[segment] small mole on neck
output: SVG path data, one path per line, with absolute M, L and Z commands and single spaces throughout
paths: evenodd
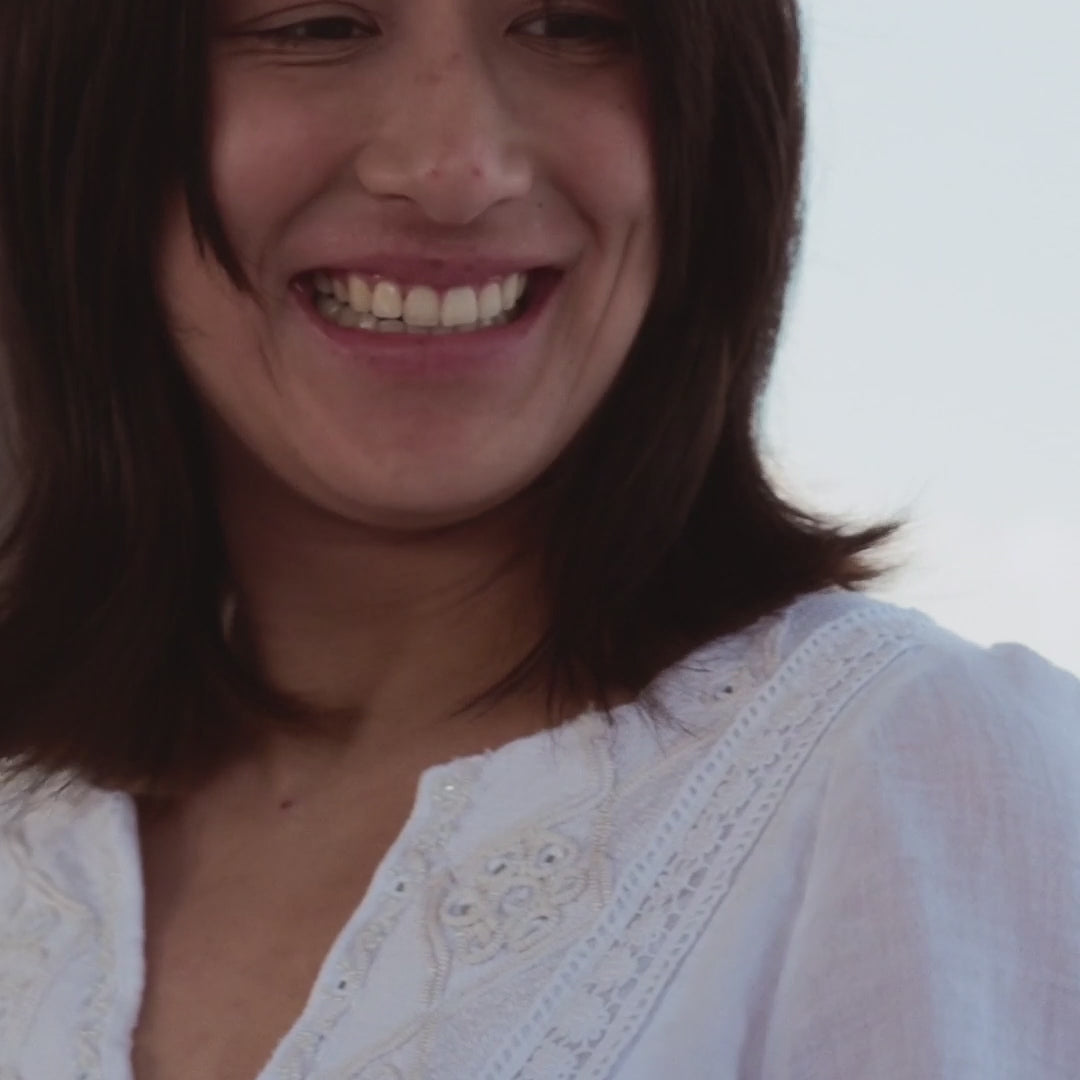
M 282 811 L 287 811 L 292 809 L 295 804 L 294 800 L 290 798 L 286 798 L 280 802 L 279 806 Z

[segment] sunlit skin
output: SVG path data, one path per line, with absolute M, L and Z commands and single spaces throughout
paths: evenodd
M 649 131 L 638 63 L 616 5 L 607 0 L 543 6 L 532 0 L 381 0 L 372 3 L 226 0 L 219 5 L 213 57 L 212 179 L 223 220 L 253 288 L 250 296 L 235 290 L 217 264 L 198 255 L 181 207 L 168 220 L 161 258 L 161 288 L 186 369 L 208 405 L 221 477 L 221 509 L 234 565 L 242 624 L 266 667 L 281 685 L 365 713 L 369 727 L 437 720 L 517 657 L 536 635 L 544 617 L 534 575 L 543 526 L 530 511 L 527 490 L 579 431 L 611 385 L 633 341 L 655 285 L 657 242 Z M 330 335 L 300 300 L 306 275 L 320 268 L 383 267 L 419 281 L 472 282 L 491 265 L 546 269 L 555 287 L 518 326 L 464 336 L 394 339 L 366 332 Z

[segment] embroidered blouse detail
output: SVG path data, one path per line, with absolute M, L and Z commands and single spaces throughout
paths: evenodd
M 587 870 L 579 845 L 571 838 L 545 829 L 524 834 L 514 845 L 481 854 L 475 865 L 463 871 L 459 884 L 450 891 L 440 907 L 439 918 L 455 954 L 468 964 L 482 964 L 506 950 L 521 954 L 543 943 L 560 923 L 564 907 L 582 895 L 588 883 Z
M 791 781 L 844 700 L 894 658 L 906 638 L 893 627 L 857 628 L 840 624 L 814 640 L 753 697 L 726 736 L 709 753 L 687 781 L 670 813 L 659 825 L 640 859 L 626 871 L 621 887 L 595 928 L 570 954 L 543 995 L 541 1007 L 532 1014 L 524 1040 L 512 1037 L 486 1078 L 518 1077 L 524 1080 L 596 1080 L 610 1076 L 615 1062 L 637 1033 L 677 967 L 723 899 L 739 869 L 758 842 Z M 803 679 L 807 666 L 821 673 L 821 678 Z M 517 1067 L 530 1043 L 534 1045 L 523 1067 Z

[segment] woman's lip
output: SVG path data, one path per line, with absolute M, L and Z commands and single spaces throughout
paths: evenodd
M 303 312 L 319 332 L 342 351 L 361 362 L 397 376 L 455 375 L 472 368 L 481 368 L 492 363 L 503 365 L 510 361 L 515 350 L 529 334 L 546 309 L 563 276 L 557 271 L 542 271 L 531 274 L 525 307 L 517 317 L 504 325 L 447 334 L 419 334 L 404 332 L 384 332 L 341 327 L 325 319 L 317 310 L 312 290 L 301 281 L 295 282 L 293 291 Z

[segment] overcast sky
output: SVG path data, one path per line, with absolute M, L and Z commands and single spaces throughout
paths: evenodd
M 883 594 L 917 607 L 976 641 L 1019 640 L 1080 673 L 1080 136 L 1080 3 L 1069 0 L 804 0 L 810 73 L 811 147 L 807 240 L 768 412 L 768 439 L 788 488 L 825 508 L 862 517 L 900 512 L 912 522 L 897 553 L 906 566 Z

